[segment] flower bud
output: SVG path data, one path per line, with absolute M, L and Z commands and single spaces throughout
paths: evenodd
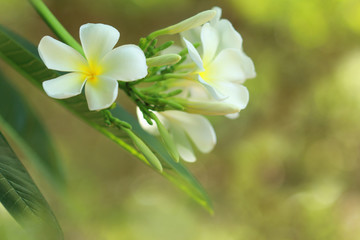
M 177 54 L 166 54 L 164 55 L 158 56 L 150 58 L 149 57 L 146 61 L 148 67 L 161 66 L 168 65 L 172 65 L 180 61 L 181 60 L 181 56 Z
M 160 30 L 156 31 L 152 33 L 148 36 L 149 39 L 153 39 L 157 37 L 158 36 L 168 34 L 170 35 L 175 34 L 186 31 L 193 28 L 200 26 L 211 20 L 216 14 L 216 10 L 207 10 L 197 14 L 194 16 L 184 20 L 176 24 Z
M 206 115 L 224 115 L 236 113 L 240 111 L 241 110 L 237 105 L 226 102 L 218 101 L 203 101 L 191 100 L 179 98 L 175 100 L 184 107 L 184 111 L 190 113 Z
M 150 164 L 152 166 L 162 173 L 163 170 L 162 165 L 160 161 L 155 155 L 143 141 L 130 130 L 125 128 L 124 131 L 126 131 L 129 136 L 132 140 L 135 145 L 142 153 Z
M 168 131 L 156 115 L 157 114 L 152 113 L 151 117 L 153 118 L 156 123 L 158 131 L 159 131 L 162 141 L 168 152 L 175 160 L 177 162 L 179 162 L 179 153 L 176 147 L 175 143 L 170 135 Z

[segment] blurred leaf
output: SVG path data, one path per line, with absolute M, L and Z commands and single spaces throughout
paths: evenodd
M 63 169 L 59 158 L 55 150 L 51 139 L 46 129 L 22 97 L 19 92 L 16 91 L 13 86 L 8 83 L 6 78 L 0 73 L 0 129 L 11 136 L 11 137 L 21 148 L 29 158 L 42 172 L 45 176 L 58 186 L 64 185 L 64 180 Z
M 46 234 L 46 239 L 63 239 L 62 232 L 59 225 L 48 204 L 26 170 L 13 151 L 0 131 L 0 201 L 10 214 L 23 226 L 30 231 L 36 233 L 39 229 L 44 234 L 42 231 L 45 230 Z
M 145 132 L 141 128 L 133 117 L 123 109 L 117 106 L 112 112 L 114 116 L 122 120 L 127 121 L 134 126 L 134 131 L 151 149 L 159 158 L 165 166 L 164 170 L 161 174 L 171 181 L 181 189 L 187 193 L 208 210 L 212 213 L 212 207 L 211 202 L 205 191 L 199 183 L 186 168 L 186 167 L 172 159 L 163 146 L 158 140 Z M 41 82 L 56 77 L 60 75 L 57 72 L 47 69 L 38 56 L 33 54 L 36 46 L 29 46 L 29 43 L 24 44 L 24 40 L 16 40 L 20 38 L 0 27 L 0 56 L 23 75 L 37 86 L 41 88 Z M 115 142 L 129 152 L 150 166 L 143 154 L 138 152 L 126 133 L 116 128 L 106 126 L 104 122 L 104 116 L 99 112 L 93 111 L 89 112 L 85 98 L 82 94 L 75 97 L 60 101 L 58 101 L 64 105 L 71 111 L 80 117 L 90 125 Z

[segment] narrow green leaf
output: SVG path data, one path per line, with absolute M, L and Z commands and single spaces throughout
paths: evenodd
M 46 239 L 63 239 L 62 232 L 55 217 L 46 201 L 25 168 L 14 153 L 1 132 L 0 133 L 0 201 L 10 214 L 23 226 L 30 231 L 35 233 L 39 231 L 46 236 Z
M 111 110 L 115 117 L 128 122 L 135 126 L 134 133 L 142 139 L 159 158 L 164 167 L 164 171 L 161 174 L 171 181 L 181 189 L 186 192 L 199 203 L 212 213 L 212 207 L 211 202 L 206 193 L 200 184 L 191 174 L 184 165 L 173 160 L 161 143 L 155 138 L 143 131 L 134 118 L 118 106 Z M 0 27 L 0 56 L 29 80 L 37 86 L 41 88 L 42 81 L 50 79 L 60 75 L 57 72 L 47 69 L 38 56 L 34 54 L 34 46 L 29 47 L 29 44 L 24 44 L 24 40 L 19 41 L 17 36 L 12 38 L 13 34 Z M 99 112 L 89 112 L 84 95 L 79 96 L 59 101 L 62 104 L 75 114 L 82 118 L 86 122 L 122 147 L 130 153 L 138 158 L 148 165 L 152 166 L 146 159 L 143 154 L 139 153 L 131 140 L 125 132 L 118 129 L 106 126 L 104 122 L 103 115 Z
M 52 141 L 45 128 L 31 108 L 22 97 L 7 80 L 4 75 L 0 73 L 0 103 L 0 129 L 9 134 L 29 158 L 42 172 L 48 179 L 58 186 L 62 186 L 64 183 L 64 177 L 63 170 L 60 159 L 55 150 Z

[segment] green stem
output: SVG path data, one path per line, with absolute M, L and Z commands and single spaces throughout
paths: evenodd
M 105 122 L 105 123 L 109 125 L 113 124 L 116 127 L 123 130 L 126 129 L 132 129 L 132 126 L 128 123 L 112 116 L 111 112 L 108 110 L 102 110 L 103 116 L 104 114 Z
M 59 38 L 59 39 L 67 44 L 72 47 L 83 55 L 84 55 L 84 53 L 82 47 L 62 25 L 42 1 L 43 0 L 29 0 L 35 9 L 46 23 L 51 29 Z

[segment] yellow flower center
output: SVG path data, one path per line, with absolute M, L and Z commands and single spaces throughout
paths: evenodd
M 93 66 L 88 66 L 84 69 L 84 73 L 87 80 L 88 81 L 93 82 L 91 83 L 96 83 L 98 79 L 97 76 L 99 76 L 102 72 L 102 68 L 98 65 L 91 65 Z
M 200 72 L 198 73 L 202 79 L 206 82 L 211 82 L 211 78 L 210 80 L 209 77 L 208 70 L 207 72 L 205 68 L 205 71 Z

